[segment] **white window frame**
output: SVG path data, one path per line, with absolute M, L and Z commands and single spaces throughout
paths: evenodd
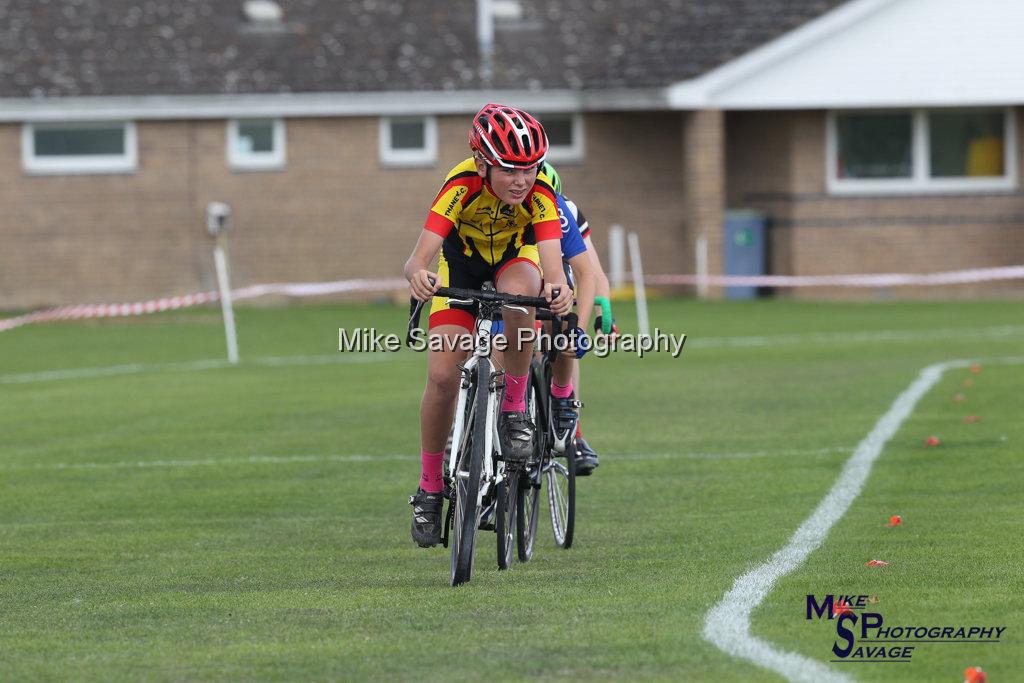
M 111 174 L 134 173 L 138 166 L 137 134 L 135 123 L 131 121 L 67 122 L 43 123 L 27 122 L 22 125 L 22 167 L 27 173 L 35 175 L 102 174 Z M 35 131 L 39 129 L 52 130 L 71 129 L 108 128 L 115 125 L 123 126 L 124 133 L 124 154 L 94 155 L 37 156 L 35 152 Z
M 379 156 L 382 166 L 393 168 L 412 167 L 427 167 L 435 165 L 437 160 L 437 122 L 435 116 L 408 116 L 406 117 L 381 117 L 379 121 Z M 423 121 L 424 129 L 424 147 L 420 149 L 394 149 L 392 145 L 391 124 L 395 121 Z
M 277 118 L 270 119 L 273 125 L 272 137 L 274 149 L 270 152 L 254 152 L 246 153 L 239 151 L 237 141 L 239 134 L 239 123 L 252 120 L 267 121 L 266 117 L 247 117 L 230 119 L 226 123 L 226 155 L 229 168 L 238 171 L 258 171 L 279 170 L 284 168 L 287 160 L 285 123 L 283 119 Z
M 585 159 L 585 128 L 583 115 L 579 113 L 569 113 L 572 133 L 572 145 L 550 145 L 546 159 L 554 163 L 582 163 Z M 563 113 L 546 114 L 548 118 L 567 115 Z M 537 118 L 544 119 L 546 115 L 542 114 Z
M 828 193 L 833 195 L 912 194 L 935 194 L 1012 191 L 1016 189 L 1018 181 L 1017 136 L 1016 119 L 1013 108 L 976 108 L 937 109 L 869 110 L 829 111 L 827 115 L 826 136 L 826 181 Z M 1004 116 L 1004 153 L 1005 175 L 997 178 L 988 177 L 934 178 L 930 176 L 929 113 L 941 112 L 976 111 L 980 110 L 1002 111 Z M 839 178 L 837 174 L 838 146 L 838 132 L 837 119 L 839 115 L 853 113 L 895 113 L 906 112 L 911 114 L 912 148 L 911 152 L 912 174 L 910 178 L 876 179 L 861 179 Z

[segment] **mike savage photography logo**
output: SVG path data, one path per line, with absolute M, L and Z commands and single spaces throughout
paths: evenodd
M 519 330 L 514 340 L 500 334 L 477 338 L 470 334 L 449 337 L 433 336 L 423 329 L 412 329 L 409 348 L 417 352 L 428 351 L 456 350 L 473 352 L 479 343 L 487 351 L 491 350 L 504 351 L 516 344 L 520 348 L 529 343 L 535 344 L 540 351 L 547 351 L 553 347 L 560 352 L 567 352 L 574 348 L 572 338 L 566 335 L 552 335 L 542 330 L 527 329 Z M 614 336 L 606 335 L 588 337 L 592 354 L 603 359 L 616 352 L 634 353 L 641 358 L 650 353 L 668 353 L 674 358 L 680 357 L 687 338 L 685 334 L 667 333 L 656 327 L 652 335 L 639 335 L 620 333 Z M 401 351 L 404 337 L 396 333 L 384 333 L 372 328 L 338 329 L 338 348 L 340 352 L 353 353 L 392 353 Z
M 887 621 L 879 609 L 880 597 L 871 595 L 852 595 L 828 594 L 821 597 L 807 594 L 805 620 L 826 620 L 834 622 L 837 637 L 832 645 L 830 663 L 910 663 L 921 650 L 933 644 L 999 643 L 1007 627 L 987 624 L 924 624 Z

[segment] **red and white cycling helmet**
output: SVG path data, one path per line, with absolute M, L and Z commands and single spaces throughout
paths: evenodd
M 471 148 L 479 152 L 489 165 L 499 165 L 506 168 L 529 167 L 542 163 L 548 150 L 548 139 L 541 123 L 528 113 L 519 109 L 492 103 L 484 106 L 474 117 L 469 140 Z

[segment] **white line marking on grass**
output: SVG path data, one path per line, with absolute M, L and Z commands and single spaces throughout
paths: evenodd
M 815 333 L 807 334 L 755 336 L 711 337 L 695 337 L 687 338 L 686 348 L 719 348 L 780 346 L 807 343 L 832 345 L 843 342 L 888 342 L 928 340 L 944 338 L 963 339 L 998 339 L 1019 336 L 1024 336 L 1024 326 L 1011 326 L 1007 325 L 976 328 L 956 328 L 909 330 L 888 330 Z
M 692 338 L 687 340 L 687 348 L 741 348 L 792 345 L 805 343 L 833 345 L 840 342 L 917 341 L 924 339 L 954 338 L 959 339 L 998 339 L 1024 335 L 1024 326 L 993 326 L 984 328 L 953 328 L 922 330 L 887 330 L 852 332 L 834 332 L 794 335 L 717 337 Z M 156 364 L 139 363 L 110 366 L 75 368 L 0 375 L 0 384 L 17 384 L 74 379 L 84 379 L 162 371 L 183 371 L 221 369 L 232 367 L 225 359 L 206 359 L 196 361 Z M 337 363 L 367 363 L 416 358 L 416 354 L 403 352 L 398 354 L 383 353 L 283 356 L 243 359 L 242 366 L 251 365 L 275 367 L 330 364 Z
M 235 367 L 226 360 L 220 359 L 205 359 L 203 360 L 167 363 L 141 364 L 142 363 L 97 367 L 89 367 L 0 375 L 0 384 L 18 384 L 73 379 L 86 379 L 151 372 L 172 371 L 197 371 Z M 410 358 L 412 354 L 376 354 L 344 355 L 339 353 L 330 355 L 257 357 L 249 360 L 243 359 L 242 366 L 251 365 L 270 367 L 381 362 L 390 360 Z
M 5 384 L 31 383 L 36 382 L 70 379 L 95 378 L 140 373 L 149 370 L 201 370 L 228 367 L 227 360 L 208 359 L 199 361 L 159 364 L 130 364 L 101 367 L 91 367 L 68 369 L 63 369 L 26 373 L 10 374 L 0 376 L 0 383 Z
M 236 464 L 247 465 L 312 463 L 361 463 L 379 461 L 417 461 L 415 454 L 393 454 L 375 455 L 355 454 L 345 455 L 247 456 L 201 459 L 164 459 L 100 462 L 79 462 L 16 464 L 0 464 L 0 471 L 21 470 L 19 471 L 102 469 L 134 469 L 212 466 Z M 820 455 L 850 451 L 848 447 L 833 448 L 777 451 L 761 451 L 745 453 L 677 453 L 608 455 L 609 461 L 624 460 L 640 461 L 648 460 L 695 459 L 741 459 L 780 456 Z
M 382 362 L 396 359 L 401 360 L 417 357 L 412 353 L 403 353 L 399 354 L 389 353 L 353 353 L 343 354 L 339 352 L 338 354 L 324 355 L 282 356 L 255 358 L 251 361 L 260 366 L 276 367 L 329 364 L 342 363 L 365 363 Z
M 414 454 L 358 455 L 305 455 L 283 456 L 244 456 L 236 457 L 186 460 L 166 459 L 128 461 L 19 464 L 0 465 L 0 471 L 9 470 L 28 470 L 127 469 L 164 468 L 214 466 L 236 464 L 256 465 L 267 464 L 321 463 L 362 463 L 378 461 L 415 461 L 419 459 Z
M 42 527 L 109 526 L 140 526 L 144 525 L 165 526 L 169 524 L 185 524 L 190 528 L 215 526 L 226 523 L 236 524 L 244 518 L 238 517 L 190 517 L 184 520 L 163 516 L 147 518 L 112 518 L 93 520 L 72 519 L 19 521 L 0 521 L 0 531 Z M 339 516 L 324 515 L 310 516 L 306 515 L 246 518 L 246 521 L 255 521 L 261 524 L 296 523 L 304 524 L 326 522 L 338 523 Z M 164 551 L 171 555 L 175 551 Z M 182 553 L 191 552 L 183 549 Z
M 725 653 L 751 662 L 756 665 L 776 672 L 792 681 L 808 682 L 827 681 L 853 681 L 846 675 L 832 670 L 822 662 L 776 648 L 766 641 L 750 634 L 752 611 L 761 604 L 778 580 L 797 569 L 824 541 L 833 525 L 840 520 L 861 491 L 875 461 L 888 441 L 893 437 L 919 401 L 939 380 L 947 369 L 966 367 L 977 361 L 965 360 L 952 360 L 925 367 L 910 386 L 900 394 L 866 437 L 859 443 L 835 482 L 810 517 L 803 522 L 784 547 L 763 563 L 736 579 L 732 587 L 706 615 L 703 636 Z M 1014 357 L 988 361 L 1002 364 L 1019 363 L 1024 359 Z
M 773 457 L 786 457 L 806 455 L 825 455 L 837 453 L 849 453 L 851 449 L 847 447 L 833 447 L 829 448 L 812 449 L 763 451 L 721 453 L 694 452 L 660 453 L 608 454 L 609 461 L 630 460 L 644 461 L 655 460 L 717 460 L 750 459 Z

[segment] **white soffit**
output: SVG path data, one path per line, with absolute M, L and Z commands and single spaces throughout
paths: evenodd
M 699 78 L 670 87 L 669 99 L 674 108 L 761 109 L 1005 105 L 1024 103 L 1024 0 L 855 0 L 742 57 Z
M 668 108 L 664 89 L 642 90 L 575 91 L 563 90 L 529 91 L 498 91 L 341 93 L 302 93 L 298 94 L 77 97 L 33 99 L 0 99 L 0 122 L 16 122 L 169 119 L 212 119 L 242 117 L 260 118 L 472 114 L 488 101 L 500 101 L 541 113 L 569 113 L 581 111 L 627 111 L 641 109 L 663 110 Z

